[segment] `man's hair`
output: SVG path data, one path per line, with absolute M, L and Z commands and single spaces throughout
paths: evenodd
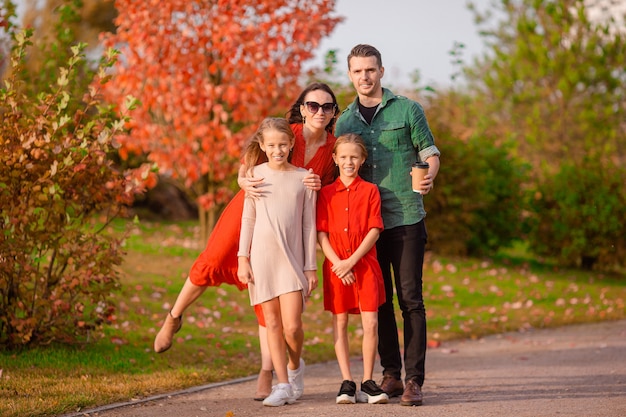
M 378 67 L 382 67 L 382 58 L 380 52 L 374 47 L 370 45 L 364 44 L 360 44 L 353 47 L 347 58 L 348 64 L 348 68 L 350 68 L 350 59 L 353 57 L 369 57 L 373 56 L 376 57 Z

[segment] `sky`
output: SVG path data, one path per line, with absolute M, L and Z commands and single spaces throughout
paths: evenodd
M 471 63 L 471 58 L 482 53 L 484 48 L 483 43 L 478 34 L 478 28 L 473 21 L 473 16 L 466 6 L 467 0 L 336 0 L 335 15 L 343 16 L 345 20 L 336 26 L 330 37 L 324 38 L 318 47 L 315 58 L 310 62 L 311 66 L 323 67 L 325 54 L 332 49 L 337 50 L 338 68 L 342 71 L 347 71 L 346 57 L 353 46 L 360 43 L 366 43 L 374 46 L 381 52 L 385 73 L 382 84 L 389 86 L 410 86 L 410 73 L 417 69 L 421 75 L 421 85 L 426 85 L 445 87 L 452 83 L 451 76 L 455 71 L 450 53 L 456 41 L 464 44 L 463 60 Z M 478 10 L 482 11 L 489 7 L 489 0 L 474 0 Z
M 347 71 L 346 57 L 352 47 L 360 43 L 367 43 L 373 45 L 381 52 L 385 69 L 384 85 L 400 87 L 412 85 L 410 75 L 417 69 L 421 74 L 421 85 L 427 85 L 445 87 L 452 83 L 451 76 L 455 71 L 450 54 L 455 42 L 460 42 L 465 45 L 463 59 L 470 63 L 472 57 L 481 53 L 483 49 L 483 43 L 478 34 L 478 28 L 473 21 L 473 17 L 466 4 L 469 0 L 336 0 L 335 15 L 342 16 L 346 19 L 336 26 L 330 37 L 324 38 L 317 49 L 315 58 L 308 62 L 307 67 L 323 67 L 325 54 L 332 49 L 337 50 L 338 66 L 339 71 Z M 473 0 L 480 11 L 484 10 L 488 7 L 490 0 Z M 16 2 L 21 10 L 24 0 Z

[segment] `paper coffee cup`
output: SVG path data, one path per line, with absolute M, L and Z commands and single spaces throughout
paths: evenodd
M 426 162 L 415 162 L 412 166 L 412 187 L 413 191 L 421 194 L 421 189 L 420 184 L 423 179 L 428 172 L 429 168 L 429 164 Z

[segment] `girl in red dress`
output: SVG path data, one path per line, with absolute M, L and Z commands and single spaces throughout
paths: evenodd
M 260 196 L 257 186 L 264 180 L 245 177 L 246 168 L 242 164 L 238 181 L 241 189 L 224 209 L 209 238 L 205 249 L 198 257 L 192 266 L 188 277 L 154 341 L 154 350 L 158 353 L 164 352 L 171 347 L 174 334 L 182 327 L 182 313 L 210 286 L 218 286 L 224 283 L 237 286 L 241 290 L 248 288 L 237 279 L 237 254 L 245 194 L 254 197 Z M 317 190 L 334 180 L 335 168 L 332 158 L 332 154 L 335 138 L 333 134 L 335 119 L 339 112 L 336 98 L 330 87 L 322 83 L 313 83 L 306 87 L 288 112 L 288 120 L 295 135 L 295 143 L 291 159 L 293 166 L 308 168 L 311 174 L 305 178 L 304 183 L 310 189 Z M 265 328 L 261 310 L 255 309 L 259 322 L 259 333 L 262 361 L 255 399 L 262 400 L 270 393 L 272 380 L 272 366 L 270 354 L 267 348 Z M 257 164 L 267 161 L 260 159 Z
M 388 396 L 372 379 L 378 341 L 378 307 L 385 302 L 385 292 L 381 269 L 377 261 L 375 244 L 383 227 L 381 212 L 381 199 L 377 186 L 361 179 L 357 172 L 367 157 L 367 150 L 360 136 L 350 133 L 337 138 L 333 158 L 339 169 L 339 178 L 333 183 L 321 189 L 317 207 L 317 219 L 318 239 L 326 258 L 323 265 L 324 308 L 333 314 L 333 325 L 335 350 L 343 381 L 336 399 L 337 404 L 353 404 L 357 402 L 388 403 Z M 363 330 L 363 376 L 358 400 L 350 368 L 348 334 L 348 317 L 349 313 L 360 314 Z

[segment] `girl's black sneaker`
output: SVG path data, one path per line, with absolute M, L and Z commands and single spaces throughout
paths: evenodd
M 361 383 L 361 390 L 358 396 L 358 402 L 373 404 L 386 404 L 389 400 L 389 396 L 377 385 L 375 381 L 371 380 L 366 381 Z
M 337 395 L 336 400 L 336 404 L 356 404 L 356 385 L 354 381 L 344 380 L 341 385 L 340 391 Z

